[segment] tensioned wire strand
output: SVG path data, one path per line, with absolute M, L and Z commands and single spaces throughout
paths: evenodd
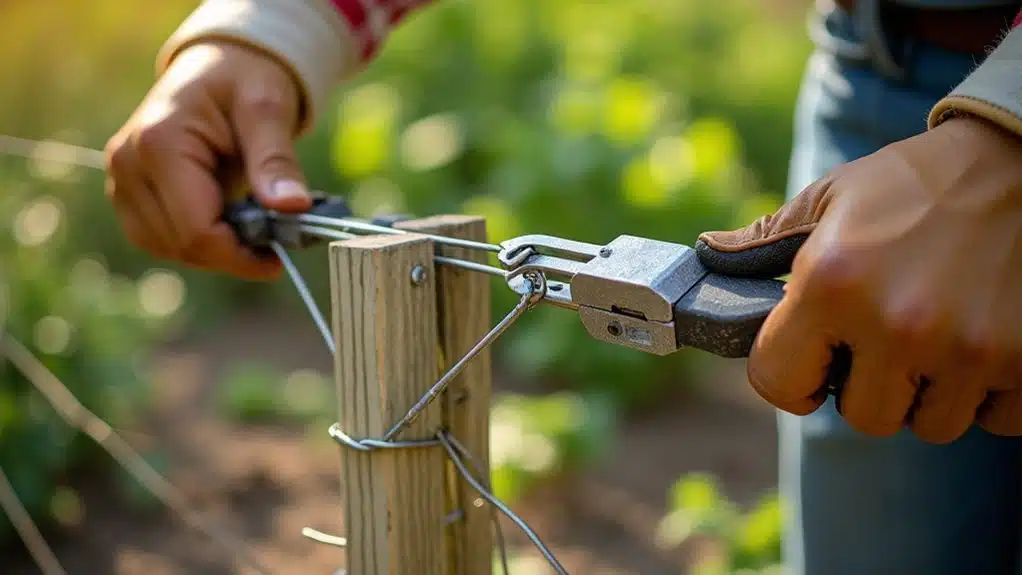
M 161 476 L 122 438 L 106 423 L 79 403 L 70 390 L 23 345 L 3 331 L 0 323 L 0 355 L 8 359 L 48 400 L 67 423 L 88 435 L 157 498 L 189 525 L 205 534 L 260 574 L 270 573 L 239 538 L 201 515 L 190 506 L 183 494 Z M 508 516 L 532 542 L 558 575 L 568 574 L 550 550 L 527 524 L 489 491 L 487 482 L 475 478 L 462 459 L 474 464 L 471 456 L 457 440 L 445 432 L 440 432 L 434 440 L 403 442 L 364 440 L 357 442 L 345 436 L 334 425 L 330 434 L 340 442 L 361 450 L 442 445 L 464 480 L 496 509 Z M 98 150 L 51 141 L 39 141 L 0 135 L 0 153 L 103 170 L 105 166 L 105 154 Z M 63 570 L 30 519 L 27 525 L 18 510 L 23 508 L 12 490 L 4 490 L 6 476 L 0 476 L 0 505 L 19 527 L 18 532 L 44 574 L 63 575 Z M 436 384 L 430 391 L 441 389 L 477 353 L 492 343 L 517 318 L 545 295 L 545 277 L 534 277 L 533 294 L 523 294 L 521 302 Z M 302 213 L 296 217 L 307 225 L 302 230 L 325 238 L 348 239 L 355 236 L 347 230 L 393 235 L 411 232 L 349 220 L 339 220 Z M 335 351 L 334 340 L 300 273 L 282 247 L 275 242 L 270 246 L 281 260 L 329 349 Z M 415 232 L 443 245 L 499 253 L 502 249 L 498 245 Z M 507 278 L 505 270 L 455 258 L 436 256 L 436 262 Z M 391 431 L 390 437 L 413 420 L 416 413 L 438 395 L 439 391 L 425 395 Z M 495 520 L 502 566 L 506 575 L 510 575 L 503 537 Z M 342 538 L 317 533 L 317 539 L 338 546 L 347 542 Z

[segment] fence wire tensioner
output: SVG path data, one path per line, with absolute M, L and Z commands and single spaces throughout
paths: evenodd
M 348 239 L 367 234 L 414 234 L 430 238 L 435 244 L 495 254 L 501 268 L 437 254 L 434 262 L 501 277 L 521 298 L 519 304 L 450 369 L 438 381 L 381 440 L 390 441 L 419 415 L 447 386 L 473 357 L 492 343 L 527 310 L 542 301 L 577 312 L 587 333 L 600 340 L 663 356 L 690 346 L 725 358 L 747 357 L 763 321 L 782 297 L 784 282 L 774 279 L 738 278 L 711 273 L 700 261 L 694 249 L 684 245 L 626 235 L 621 236 L 603 246 L 546 235 L 524 235 L 495 244 L 407 231 L 392 226 L 402 218 L 356 219 L 343 198 L 316 193 L 311 208 L 303 213 L 280 213 L 268 210 L 251 198 L 228 205 L 223 218 L 232 226 L 242 243 L 259 253 L 274 253 L 280 258 L 330 350 L 334 352 L 334 339 L 297 268 L 286 253 L 332 239 Z M 346 442 L 345 438 L 335 434 L 335 439 Z
M 762 322 L 782 297 L 784 282 L 774 279 L 739 278 L 711 273 L 700 261 L 694 249 L 684 245 L 623 234 L 604 246 L 546 235 L 526 235 L 503 241 L 499 245 L 407 231 L 392 227 L 397 218 L 383 218 L 368 221 L 355 218 L 342 198 L 318 194 L 308 212 L 288 215 L 266 210 L 251 199 L 231 205 L 224 216 L 244 244 L 259 252 L 276 252 L 307 247 L 331 239 L 347 239 L 364 234 L 398 234 L 413 233 L 429 237 L 437 245 L 477 250 L 495 254 L 501 268 L 455 258 L 436 256 L 437 263 L 502 277 L 511 289 L 520 294 L 533 293 L 535 299 L 577 312 L 586 331 L 596 339 L 658 355 L 667 355 L 690 346 L 725 358 L 747 357 Z

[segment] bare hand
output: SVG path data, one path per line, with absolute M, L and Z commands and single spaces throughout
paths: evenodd
M 246 179 L 254 195 L 266 207 L 281 211 L 307 210 L 311 202 L 292 147 L 300 112 L 299 86 L 283 65 L 258 51 L 227 43 L 203 43 L 187 48 L 173 62 L 128 121 L 107 144 L 108 179 L 107 191 L 129 241 L 155 256 L 197 267 L 251 279 L 267 279 L 279 273 L 280 262 L 256 257 L 238 242 L 228 225 L 220 221 L 227 193 L 224 166 L 239 165 L 233 177 Z
M 840 167 L 805 190 L 776 213 L 737 231 L 704 233 L 698 247 L 707 265 L 725 273 L 784 274 L 778 262 L 792 263 L 785 296 L 765 322 L 749 358 L 748 371 L 752 386 L 771 404 L 794 415 L 815 412 L 826 396 L 819 392 L 836 346 L 849 346 L 853 363 L 841 396 L 840 409 L 848 424 L 869 435 L 890 436 L 908 424 L 918 437 L 933 443 L 947 443 L 961 436 L 975 421 L 995 435 L 1022 435 L 1022 140 L 980 119 L 953 119 L 927 132 Z

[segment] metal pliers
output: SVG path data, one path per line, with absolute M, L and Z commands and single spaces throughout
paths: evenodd
M 486 251 L 495 254 L 501 268 L 450 258 L 437 256 L 438 263 L 501 276 L 519 294 L 526 277 L 542 277 L 542 301 L 577 312 L 587 333 L 597 339 L 658 355 L 667 355 L 686 347 L 697 348 L 722 357 L 747 357 L 762 323 L 783 296 L 784 282 L 774 279 L 750 279 L 710 273 L 690 246 L 623 234 L 603 246 L 545 235 L 526 235 L 503 241 L 498 245 L 440 236 L 428 236 L 437 243 Z M 252 200 L 230 206 L 224 215 L 242 242 L 260 252 L 266 252 L 274 242 L 286 249 L 303 248 L 328 239 L 343 239 L 366 233 L 409 233 L 390 226 L 401 218 L 387 218 L 370 221 L 356 219 L 342 198 L 319 194 L 308 212 L 301 214 L 279 214 L 266 210 Z
M 711 273 L 701 262 L 693 249 L 684 245 L 623 234 L 604 246 L 543 235 L 527 235 L 505 241 L 498 257 L 511 277 L 530 271 L 540 272 L 548 278 L 546 301 L 578 312 L 583 326 L 593 338 L 659 355 L 667 355 L 685 347 L 693 347 L 724 357 L 747 357 L 762 322 L 782 297 L 784 283 L 774 279 L 747 279 Z

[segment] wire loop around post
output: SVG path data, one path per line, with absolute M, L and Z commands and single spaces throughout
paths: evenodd
M 569 575 L 552 552 L 533 530 L 516 514 L 493 494 L 486 482 L 476 475 L 482 475 L 482 471 L 476 466 L 475 473 L 466 466 L 466 459 L 474 465 L 471 455 L 458 441 L 445 430 L 438 431 L 434 439 L 391 441 L 369 439 L 355 440 L 341 430 L 339 424 L 335 423 L 329 429 L 329 434 L 339 445 L 362 452 L 370 452 L 382 449 L 404 449 L 442 446 L 462 478 L 474 490 L 487 502 L 510 519 L 526 536 L 555 571 L 556 575 Z M 303 533 L 314 540 L 337 546 L 344 546 L 348 542 L 344 538 L 325 534 L 306 528 Z M 497 518 L 494 516 L 493 523 L 498 536 L 498 550 L 501 556 L 504 575 L 510 575 L 506 553 L 506 548 Z
M 478 354 L 491 345 L 523 314 L 537 305 L 546 297 L 548 283 L 543 272 L 529 269 L 516 274 L 524 280 L 515 291 L 521 295 L 518 304 L 441 377 L 382 438 L 355 439 L 346 434 L 337 422 L 330 426 L 328 433 L 339 445 L 361 452 L 370 452 L 383 449 L 411 449 L 442 446 L 463 480 L 496 510 L 508 517 L 532 542 L 557 575 L 568 575 L 553 554 L 528 525 L 490 491 L 487 481 L 475 475 L 485 476 L 485 472 L 474 464 L 471 454 L 445 430 L 439 430 L 434 438 L 426 439 L 395 440 L 398 434 L 405 429 L 432 403 Z M 313 299 L 303 278 L 283 247 L 275 243 L 272 247 L 283 264 L 331 352 L 335 352 L 334 338 L 321 312 Z M 326 534 L 307 528 L 302 532 L 313 540 L 338 546 L 346 545 L 346 538 Z M 504 575 L 510 575 L 505 544 L 495 512 L 492 519 L 497 538 Z M 320 230 L 322 236 L 345 239 L 351 235 L 344 231 Z M 466 464 L 466 460 L 476 467 L 474 475 Z M 471 271 L 489 273 L 489 269 L 475 269 L 468 267 Z M 449 522 L 449 517 L 437 519 Z
M 439 430 L 434 438 L 428 439 L 394 440 L 431 402 L 443 392 L 449 382 L 458 375 L 468 362 L 496 340 L 502 334 L 525 312 L 541 302 L 546 292 L 546 279 L 541 273 L 526 272 L 527 285 L 518 304 L 441 378 L 388 432 L 382 439 L 365 438 L 359 439 L 352 438 L 342 430 L 339 423 L 335 423 L 327 430 L 332 439 L 340 445 L 361 452 L 370 452 L 383 449 L 410 449 L 442 446 L 463 480 L 496 510 L 504 514 L 524 533 L 554 570 L 557 575 L 568 575 L 550 550 L 525 522 L 491 492 L 487 481 L 480 477 L 486 474 L 475 465 L 471 455 L 447 430 Z M 497 517 L 494 513 L 493 522 L 498 539 L 498 549 L 505 575 L 510 575 L 505 545 Z M 327 542 L 324 536 L 332 541 L 347 541 L 342 538 L 308 530 L 306 535 L 317 541 Z M 476 467 L 474 474 L 466 464 L 466 460 Z M 319 310 L 310 310 L 315 316 Z

